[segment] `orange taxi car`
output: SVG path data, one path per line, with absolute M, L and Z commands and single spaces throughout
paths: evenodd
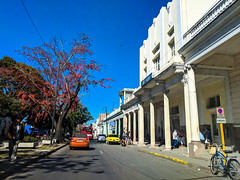
M 75 134 L 74 134 L 70 142 L 70 146 L 69 144 L 70 150 L 74 148 L 85 148 L 89 149 L 90 140 L 89 139 L 87 135 L 88 134 L 77 133 Z

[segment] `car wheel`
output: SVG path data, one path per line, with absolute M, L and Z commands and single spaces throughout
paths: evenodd
M 71 150 L 74 148 L 70 147 L 70 151 Z

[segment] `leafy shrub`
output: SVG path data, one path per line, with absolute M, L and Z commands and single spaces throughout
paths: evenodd
M 21 141 L 26 142 L 36 142 L 37 140 L 37 138 L 36 137 L 28 136 L 24 136 L 24 139 Z

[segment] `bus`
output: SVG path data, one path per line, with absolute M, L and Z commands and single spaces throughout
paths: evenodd
M 92 140 L 93 138 L 93 128 L 91 127 L 87 127 L 83 126 L 82 128 L 82 132 L 83 134 L 87 134 L 88 138 Z

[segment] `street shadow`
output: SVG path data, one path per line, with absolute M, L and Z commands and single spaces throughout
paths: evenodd
M 70 149 L 73 150 L 82 150 L 91 151 L 96 149 L 93 147 L 86 148 L 82 147 L 78 147 Z
M 64 173 L 64 172 L 69 173 L 77 174 L 81 172 L 88 172 L 96 174 L 101 174 L 105 172 L 103 169 L 94 165 L 98 160 L 99 162 L 99 156 L 101 155 L 83 155 L 79 154 L 77 151 L 72 153 L 74 154 L 58 155 L 52 156 L 48 156 L 45 158 L 37 161 L 26 168 L 21 169 L 14 172 L 13 171 L 11 175 L 13 175 L 15 180 L 16 179 L 23 179 L 27 178 L 30 179 L 34 179 L 32 171 L 33 173 L 36 169 L 37 171 L 44 175 L 51 174 L 59 172 Z M 24 175 L 22 175 L 14 176 L 15 173 L 19 173 Z M 92 151 L 96 148 L 91 148 Z

